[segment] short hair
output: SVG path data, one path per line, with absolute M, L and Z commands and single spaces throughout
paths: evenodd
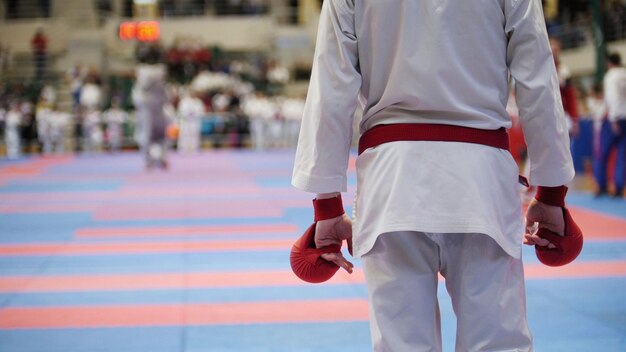
M 621 57 L 619 53 L 613 52 L 615 53 L 610 53 L 607 58 L 609 63 L 614 64 L 612 65 L 620 66 L 621 64 Z
M 603 92 L 603 88 L 602 84 L 598 83 L 596 83 L 592 85 L 591 90 L 593 93 L 598 94 L 602 93 Z

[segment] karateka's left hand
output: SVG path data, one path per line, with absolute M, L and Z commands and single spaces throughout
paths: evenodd
M 565 224 L 562 207 L 552 206 L 533 199 L 529 205 L 526 214 L 526 229 L 523 243 L 527 245 L 536 245 L 551 248 L 556 248 L 556 246 L 546 239 L 537 235 L 538 228 L 544 228 L 561 236 L 564 236 Z
M 315 243 L 317 248 L 325 247 L 331 245 L 341 245 L 343 240 L 347 240 L 350 253 L 352 254 L 352 224 L 350 218 L 345 214 L 331 219 L 317 221 L 315 235 Z M 336 253 L 327 253 L 321 255 L 322 259 L 332 262 L 345 270 L 349 273 L 352 273 L 353 269 L 353 264 L 345 258 L 341 252 Z

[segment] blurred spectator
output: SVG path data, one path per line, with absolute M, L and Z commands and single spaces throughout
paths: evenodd
M 197 43 L 193 48 L 193 57 L 196 67 L 196 72 L 209 68 L 212 53 L 209 49 Z
M 274 144 L 271 136 L 281 132 L 276 128 L 277 107 L 266 95 L 259 91 L 258 91 L 253 95 L 247 97 L 243 105 L 243 111 L 249 116 L 250 122 L 250 131 L 253 145 L 255 149 L 260 150 L 264 149 Z
M 5 140 L 7 155 L 8 159 L 16 159 L 20 157 L 21 153 L 21 142 L 20 129 L 23 117 L 23 115 L 19 101 L 15 101 L 11 103 L 10 109 L 5 116 Z
M 44 99 L 47 103 L 54 106 L 56 104 L 57 98 L 57 93 L 55 88 L 50 84 L 45 84 L 40 93 L 40 97 Z
M 33 151 L 33 148 L 37 148 L 39 143 L 38 142 L 35 118 L 34 104 L 27 98 L 25 98 L 20 105 L 21 115 L 22 113 L 20 126 L 21 128 L 21 140 L 20 144 L 22 150 L 29 152 Z
M 47 98 L 45 94 L 41 94 L 38 102 L 36 108 L 35 117 L 37 133 L 40 142 L 42 146 L 42 151 L 44 155 L 50 154 L 52 151 L 51 120 L 51 115 L 53 111 L 53 103 Z
M 608 56 L 607 64 L 608 70 L 604 78 L 603 87 L 608 114 L 608 120 L 610 124 L 610 135 L 607 134 L 606 138 L 601 139 L 597 175 L 598 188 L 597 195 L 602 195 L 607 193 L 607 172 L 606 167 L 611 151 L 616 148 L 615 175 L 614 180 L 615 188 L 614 197 L 622 197 L 626 180 L 626 69 L 622 65 L 620 54 L 614 53 Z
M 66 132 L 70 119 L 70 114 L 54 110 L 55 106 L 56 96 L 51 94 L 44 89 L 40 95 L 40 99 L 36 107 L 35 117 L 38 137 L 41 144 L 43 154 L 46 155 L 53 153 L 62 154 L 65 150 L 65 140 Z
M 239 104 L 233 107 L 233 109 L 227 125 L 227 132 L 229 136 L 230 145 L 236 148 L 243 148 L 245 140 L 248 136 L 250 132 L 249 125 L 249 120 L 248 116 L 244 112 Z
M 66 79 L 69 83 L 72 97 L 72 109 L 75 110 L 77 109 L 80 103 L 80 95 L 82 87 L 84 82 L 85 76 L 81 63 L 77 63 L 69 70 L 66 75 Z
M 88 152 L 92 152 L 98 150 L 102 147 L 103 136 L 101 116 L 102 94 L 102 90 L 99 84 L 99 80 L 96 74 L 91 72 L 81 90 L 80 98 L 82 130 L 82 141 L 83 151 Z
M 50 138 L 52 146 L 52 152 L 59 154 L 63 153 L 65 150 L 65 146 L 66 132 L 68 127 L 71 120 L 71 114 L 65 112 L 57 111 L 53 110 L 49 117 L 50 119 Z
M 184 54 L 181 48 L 179 48 L 178 39 L 172 47 L 167 50 L 165 61 L 166 60 L 168 71 L 169 76 L 174 80 L 180 83 L 184 82 L 184 77 L 183 64 Z
M 297 144 L 304 107 L 305 100 L 301 98 L 289 98 L 284 100 L 282 104 L 282 113 L 285 119 L 285 136 L 286 142 L 288 146 L 296 146 Z
M 278 62 L 277 61 L 273 61 L 268 64 L 267 77 L 268 85 L 267 89 L 270 94 L 279 94 L 283 92 L 284 86 L 288 83 L 289 79 L 289 70 Z
M 607 108 L 604 99 L 603 89 L 601 84 L 594 84 L 592 87 L 590 92 L 586 98 L 586 106 L 588 113 L 593 121 L 593 125 L 594 135 L 600 132 L 603 122 L 607 120 Z
M 104 136 L 102 126 L 102 118 L 100 110 L 87 108 L 83 116 L 83 151 L 89 153 L 101 150 L 104 142 Z
M 610 124 L 607 118 L 607 107 L 604 98 L 603 89 L 601 84 L 594 84 L 586 99 L 586 107 L 593 122 L 592 128 L 593 134 L 593 176 L 597 187 L 596 196 L 604 195 L 605 191 L 600 191 L 600 188 L 606 188 L 606 186 L 601 186 L 602 180 L 605 177 L 607 165 L 603 164 L 600 159 L 602 145 L 603 141 L 610 139 L 611 131 Z
M 87 110 L 96 110 L 100 109 L 102 102 L 102 90 L 99 84 L 96 76 L 90 75 L 87 79 L 81 90 L 79 102 L 81 106 Z
M 157 41 L 158 42 L 138 42 L 135 53 L 137 62 L 144 64 L 154 65 L 162 63 L 164 60 L 163 54 L 164 55 L 161 43 Z
M 121 108 L 120 99 L 118 98 L 111 99 L 111 107 L 103 113 L 103 119 L 102 119 L 106 126 L 106 139 L 109 150 L 113 152 L 117 152 L 121 149 L 124 135 L 124 131 L 123 126 L 126 121 L 128 121 L 128 113 Z
M 183 96 L 178 105 L 179 126 L 178 145 L 178 151 L 186 154 L 198 152 L 201 146 L 201 121 L 205 113 L 204 105 L 201 99 L 199 99 L 196 92 L 189 90 L 183 93 Z
M 31 45 L 33 52 L 33 58 L 35 66 L 35 76 L 38 81 L 44 78 L 47 63 L 47 59 L 48 53 L 47 51 L 48 39 L 41 27 L 36 32 L 31 40 Z
M 188 83 L 201 71 L 212 68 L 213 53 L 210 49 L 191 39 L 179 37 L 175 39 L 174 43 L 171 47 L 167 49 L 164 55 L 164 59 L 168 69 L 168 76 L 175 81 L 179 83 Z

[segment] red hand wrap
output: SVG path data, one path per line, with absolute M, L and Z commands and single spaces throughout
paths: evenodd
M 535 197 L 536 200 L 548 205 L 561 207 L 565 207 L 565 198 L 568 188 L 565 186 L 552 187 L 538 186 L 538 188 Z
M 330 219 L 343 215 L 345 212 L 343 207 L 341 195 L 337 195 L 339 196 L 325 199 L 313 199 L 314 215 L 314 220 L 315 222 L 323 220 Z

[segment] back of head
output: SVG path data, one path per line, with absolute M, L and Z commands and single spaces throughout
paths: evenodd
M 608 63 L 613 66 L 621 66 L 621 57 L 619 53 L 613 52 L 615 53 L 610 53 L 607 58 Z

